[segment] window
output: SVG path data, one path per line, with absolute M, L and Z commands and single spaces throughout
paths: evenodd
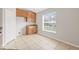
M 56 12 L 52 12 L 54 13 L 48 13 L 50 14 L 43 15 L 42 23 L 43 25 L 43 31 L 51 32 L 56 33 Z

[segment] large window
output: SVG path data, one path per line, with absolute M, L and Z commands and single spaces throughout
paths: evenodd
M 51 12 L 53 13 L 50 13 L 43 15 L 42 23 L 43 25 L 43 31 L 51 32 L 56 33 L 56 12 Z

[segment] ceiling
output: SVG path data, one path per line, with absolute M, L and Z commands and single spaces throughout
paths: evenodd
M 47 9 L 48 8 L 20 8 L 23 10 L 33 11 L 33 12 L 37 13 Z

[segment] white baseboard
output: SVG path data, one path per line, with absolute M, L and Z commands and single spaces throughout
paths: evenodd
M 10 43 L 16 39 L 14 39 L 9 42 L 5 44 L 4 44 L 2 48 L 6 48 L 4 47 Z
M 50 39 L 55 39 L 56 40 L 64 43 L 75 47 L 78 48 L 79 48 L 79 46 L 69 42 L 62 40 L 61 40 L 57 38 L 54 37 Z M 37 34 L 39 35 L 47 37 L 47 36 L 41 34 Z M 48 38 L 50 38 L 49 36 Z

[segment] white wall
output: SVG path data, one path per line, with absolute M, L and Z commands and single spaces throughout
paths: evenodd
M 55 8 L 57 9 L 50 8 L 52 9 L 48 9 L 43 11 L 39 13 L 38 13 L 37 17 L 38 31 L 39 34 L 52 38 L 56 38 L 57 40 L 65 42 L 70 43 L 75 46 L 79 47 L 79 9 L 77 8 L 78 9 L 72 8 L 62 8 L 64 9 L 60 8 Z M 57 30 L 56 28 L 57 33 L 56 34 L 43 31 L 42 30 L 42 15 L 46 14 L 50 12 L 54 12 L 55 10 L 57 14 L 56 20 L 57 20 L 56 26 L 57 24 Z
M 19 35 L 26 34 L 26 19 L 23 17 L 16 17 L 16 21 L 17 33 L 17 37 Z
M 2 20 L 3 18 L 2 17 L 3 13 L 2 15 L 3 12 L 1 7 L 0 10 L 0 27 L 4 27 L 2 25 Z M 0 48 L 2 45 L 2 33 L 0 33 Z M 0 32 L 2 32 L 2 29 L 0 29 Z
M 31 19 L 29 18 L 20 17 L 16 17 L 16 21 L 17 31 L 17 36 L 20 35 L 26 34 L 26 26 L 35 24 L 37 23 L 31 22 Z
M 2 8 L 0 8 L 0 26 L 2 26 Z
M 4 27 L 3 25 L 4 32 L 4 36 L 3 45 L 4 43 L 3 47 L 5 45 L 16 38 L 16 9 L 14 8 L 4 8 L 4 14 L 3 12 L 4 15 L 3 16 L 4 20 L 3 18 L 4 22 L 3 20 Z

